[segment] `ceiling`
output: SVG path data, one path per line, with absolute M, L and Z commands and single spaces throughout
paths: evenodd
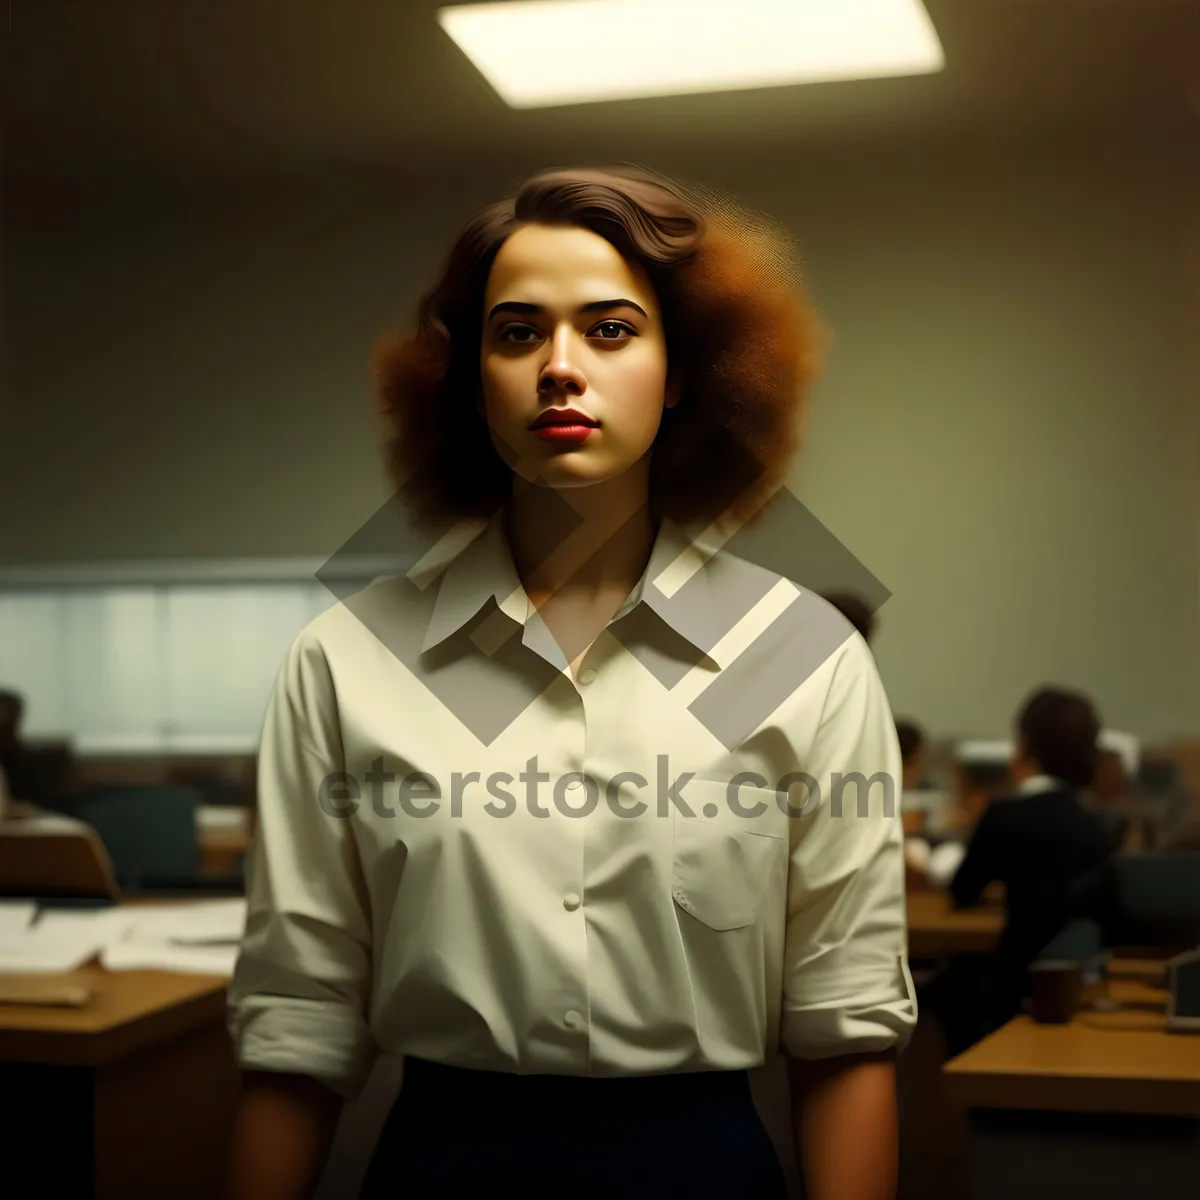
M 436 24 L 433 0 L 11 0 L 5 95 L 5 171 L 10 177 L 145 172 L 184 176 L 354 162 L 393 165 L 409 157 L 456 159 L 465 154 L 518 154 L 543 158 L 601 152 L 628 159 L 661 149 L 784 151 L 803 146 L 861 147 L 919 139 L 1063 135 L 1138 142 L 1181 138 L 1200 141 L 1200 3 L 1195 0 L 927 0 L 946 52 L 948 66 L 939 76 L 793 87 L 516 112 L 505 107 Z M 578 47 L 556 44 L 544 52 L 571 55 Z

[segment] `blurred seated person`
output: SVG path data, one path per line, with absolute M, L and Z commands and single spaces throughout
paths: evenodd
M 1097 743 L 1102 755 L 1111 754 L 1116 756 L 1120 763 L 1121 771 L 1119 778 L 1123 778 L 1128 786 L 1138 775 L 1142 760 L 1142 749 L 1140 739 L 1131 733 L 1106 728 L 1101 731 Z
M 960 760 L 955 763 L 955 798 L 945 818 L 945 831 L 967 835 L 971 832 L 993 798 L 1011 790 L 1010 761 Z
M 0 691 L 0 770 L 4 776 L 10 801 L 37 805 L 44 797 L 43 778 L 35 756 L 21 739 L 21 725 L 24 714 L 24 700 L 17 692 Z
M 922 839 L 910 838 L 906 848 L 909 871 L 909 885 L 945 889 L 954 877 L 965 856 L 967 837 L 995 795 L 1007 790 L 1009 780 L 1008 765 L 989 762 L 959 762 L 956 767 L 957 795 L 953 800 L 943 794 L 935 819 L 928 827 L 930 835 L 938 835 L 938 845 L 932 846 Z
M 1087 793 L 1095 813 L 1108 830 L 1111 839 L 1116 845 L 1133 850 L 1143 848 L 1144 832 L 1140 823 L 1131 820 L 1127 809 L 1122 813 L 1121 808 L 1136 792 L 1127 772 L 1124 760 L 1117 751 L 1099 748 L 1097 769 Z
M 922 727 L 910 719 L 897 719 L 896 727 L 902 762 L 902 784 L 901 805 L 904 830 L 910 837 L 927 831 L 936 834 L 942 830 L 947 806 L 947 796 L 943 791 L 928 782 L 926 774 L 928 763 L 928 740 Z
M 840 611 L 869 645 L 875 629 L 875 620 L 873 612 L 868 603 L 859 595 L 847 592 L 833 592 L 822 597 Z
M 926 809 L 914 795 L 922 778 L 925 754 L 925 741 L 923 731 L 914 722 L 907 720 L 896 720 L 896 729 L 902 764 L 901 805 L 904 832 L 911 835 L 920 832 L 925 826 L 928 814 Z
M 1089 880 L 1098 884 L 1114 846 L 1103 822 L 1086 808 L 1080 796 L 1096 776 L 1101 723 L 1090 700 L 1081 694 L 1047 687 L 1030 696 L 1019 714 L 1014 755 L 1010 771 L 1016 790 L 991 802 L 980 818 L 949 888 L 957 907 L 977 904 L 985 888 L 996 880 L 1005 884 L 1007 924 L 985 982 L 986 1018 L 992 1029 L 1006 1022 L 1020 1010 L 1028 967 L 1040 951 L 1073 917 L 1096 915 L 1089 907 L 1100 899 L 1086 894 Z
M 902 762 L 902 789 L 906 792 L 918 789 L 922 783 L 926 762 L 926 737 L 920 726 L 908 719 L 897 719 L 896 728 Z
M 905 837 L 906 887 L 910 890 L 945 889 L 955 874 L 965 854 L 964 844 L 955 840 L 940 841 L 934 846 L 930 838 L 917 833 Z
M 7 818 L 36 815 L 46 809 L 52 810 L 78 790 L 80 783 L 79 765 L 70 744 L 64 741 L 46 742 L 32 747 L 21 738 L 21 725 L 24 714 L 24 700 L 19 694 L 11 691 L 0 691 L 0 768 L 7 785 L 5 811 Z
M 1128 797 L 1135 791 L 1126 771 L 1124 762 L 1120 754 L 1113 750 L 1098 749 L 1096 773 L 1090 785 L 1091 794 L 1100 803 L 1119 801 Z
M 966 839 L 993 796 L 1009 789 L 1009 763 L 989 755 L 981 759 L 969 755 L 959 758 L 954 767 L 954 792 L 905 792 L 903 798 L 904 809 L 921 808 L 929 814 L 921 831 L 906 829 L 910 834 L 906 842 L 909 888 L 948 888 L 964 857 Z

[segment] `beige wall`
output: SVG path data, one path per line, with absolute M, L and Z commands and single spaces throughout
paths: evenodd
M 838 337 L 813 412 L 810 443 L 795 476 L 795 491 L 894 593 L 882 613 L 877 652 L 894 704 L 943 734 L 1000 734 L 1025 690 L 1049 678 L 1090 688 L 1111 724 L 1154 737 L 1200 732 L 1200 496 L 1197 429 L 1195 277 L 1185 267 L 1200 172 L 1172 154 L 975 150 L 709 165 L 657 163 L 727 187 L 789 222 L 805 246 L 813 289 Z M 366 359 L 373 336 L 406 310 L 461 218 L 521 174 L 525 165 L 508 163 L 396 185 L 338 178 L 231 184 L 167 195 L 135 191 L 11 203 L 6 222 L 7 409 L 0 452 L 0 564 L 172 557 L 330 554 L 386 498 L 369 411 Z

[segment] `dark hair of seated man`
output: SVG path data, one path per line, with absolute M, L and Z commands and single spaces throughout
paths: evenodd
M 1055 688 L 1043 688 L 1033 694 L 1022 707 L 1017 720 L 1018 744 L 1013 766 L 1014 777 L 1037 775 L 1048 776 L 1080 789 L 1089 787 L 1095 778 L 1101 755 L 1097 742 L 1102 726 L 1092 702 L 1084 694 Z

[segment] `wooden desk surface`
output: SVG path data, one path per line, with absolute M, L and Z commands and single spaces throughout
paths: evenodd
M 199 832 L 199 839 L 203 854 L 221 854 L 238 855 L 248 853 L 254 836 L 246 829 L 216 829 L 204 829 Z
M 967 1107 L 1122 1113 L 1173 1116 L 1200 1116 L 1200 1036 L 1165 1032 L 1166 992 L 1140 978 L 1112 979 L 1109 994 L 1129 1007 L 1110 1012 L 1090 1011 L 1079 1014 L 1067 1025 L 1041 1025 L 1022 1015 L 944 1066 L 950 1095 Z
M 1005 917 L 1002 905 L 993 902 L 976 908 L 955 911 L 948 893 L 931 889 L 908 892 L 907 910 L 910 956 L 919 958 L 955 954 L 987 954 L 995 949 L 1004 926 Z
M 30 1005 L 0 1005 L 0 1062 L 33 1062 L 80 1066 L 99 1066 L 171 1037 L 223 1019 L 228 978 L 224 976 L 196 975 L 157 971 L 108 972 L 96 963 L 53 978 L 94 988 L 92 1001 L 77 1009 Z

